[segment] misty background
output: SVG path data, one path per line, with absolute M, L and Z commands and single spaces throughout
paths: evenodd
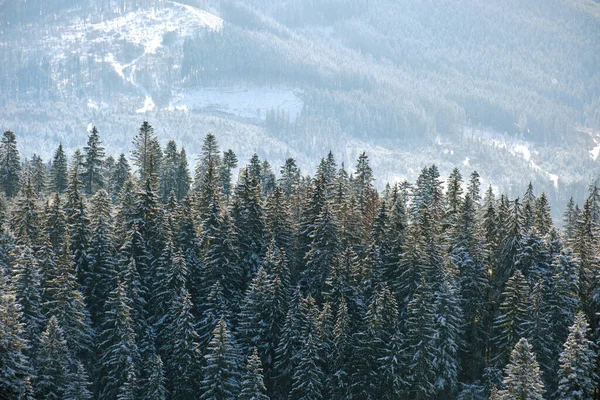
M 131 140 L 144 119 L 150 121 L 162 143 L 175 138 L 194 160 L 207 131 L 215 134 L 222 149 L 234 148 L 243 164 L 256 152 L 278 170 L 286 157 L 294 157 L 305 174 L 330 150 L 351 170 L 360 152 L 367 151 L 380 189 L 388 182 L 415 180 L 422 166 L 437 163 L 443 176 L 458 165 L 465 175 L 477 169 L 484 183 L 515 198 L 531 181 L 537 193 L 547 192 L 557 220 L 571 195 L 581 204 L 589 184 L 600 176 L 600 3 L 589 0 L 506 0 L 498 3 L 482 0 L 247 0 L 243 2 L 224 0 L 0 0 L 0 130 L 14 130 L 24 156 L 31 157 L 34 151 L 48 160 L 60 141 L 69 153 L 84 145 L 91 125 L 96 125 L 109 153 L 131 151 Z

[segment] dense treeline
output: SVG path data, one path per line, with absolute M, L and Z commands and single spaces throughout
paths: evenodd
M 565 229 L 554 228 L 547 198 L 529 186 L 521 198 L 511 199 L 481 188 L 477 171 L 464 179 L 456 168 L 444 183 L 435 165 L 424 167 L 416 182 L 395 184 L 378 193 L 367 155 L 362 153 L 353 172 L 337 165 L 332 153 L 322 160 L 314 177 L 304 176 L 290 157 L 276 174 L 268 161 L 254 156 L 232 181 L 239 162 L 233 150 L 221 151 L 214 135 L 207 134 L 192 177 L 185 151 L 172 140 L 162 149 L 151 125 L 144 121 L 134 139 L 132 157 L 106 155 L 97 129 L 91 131 L 86 145 L 68 159 L 61 145 L 49 164 L 37 156 L 21 163 L 14 132 L 5 131 L 0 148 L 0 183 L 3 193 L 0 217 L 0 399 L 399 399 L 589 399 L 598 397 L 597 354 L 600 290 L 600 188 L 593 185 L 582 208 L 570 201 L 565 212 Z

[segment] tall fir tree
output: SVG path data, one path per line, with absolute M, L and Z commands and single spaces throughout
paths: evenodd
M 50 173 L 51 183 L 51 189 L 56 192 L 62 194 L 66 190 L 68 183 L 68 171 L 67 158 L 63 148 L 62 143 L 60 143 L 54 154 L 52 165 Z
M 258 350 L 254 347 L 247 359 L 246 372 L 243 377 L 241 385 L 241 391 L 239 397 L 240 400 L 269 400 L 269 398 L 266 394 L 266 388 L 263 381 L 263 373 L 261 360 L 258 354 Z
M 525 338 L 521 338 L 516 344 L 510 355 L 510 361 L 506 367 L 503 383 L 504 389 L 500 390 L 497 397 L 501 400 L 523 399 L 521 400 L 543 400 L 543 396 L 545 392 L 544 385 L 541 378 L 541 373 L 536 359 L 531 346 Z
M 559 400 L 575 400 L 592 399 L 594 395 L 597 378 L 596 372 L 597 358 L 596 345 L 589 339 L 590 335 L 590 330 L 587 318 L 583 312 L 579 312 L 576 317 L 574 323 L 570 328 L 568 337 L 564 345 L 564 349 L 560 356 L 560 367 L 558 373 L 558 389 L 555 398 Z
M 0 184 L 7 198 L 12 198 L 18 193 L 20 186 L 20 181 L 21 165 L 19 152 L 17 148 L 16 135 L 11 131 L 9 130 L 4 132 L 3 136 L 0 143 Z
M 88 194 L 94 194 L 99 189 L 104 188 L 105 184 L 104 178 L 103 167 L 105 152 L 99 137 L 98 130 L 94 126 L 88 138 L 87 146 L 83 147 L 84 157 L 83 169 L 81 173 L 81 179 L 84 185 L 85 192 Z
M 240 387 L 240 364 L 238 349 L 232 338 L 228 327 L 224 319 L 219 319 L 213 332 L 213 337 L 209 344 L 205 357 L 203 369 L 203 378 L 200 384 L 200 399 L 205 400 L 211 399 L 218 400 L 224 400 L 235 398 L 239 395 Z
M 36 359 L 37 371 L 34 386 L 36 393 L 42 398 L 52 400 L 59 400 L 65 398 L 67 388 L 70 378 L 69 374 L 70 364 L 74 363 L 72 362 L 64 335 L 56 317 L 52 316 L 49 320 L 47 326 L 40 339 L 40 344 Z

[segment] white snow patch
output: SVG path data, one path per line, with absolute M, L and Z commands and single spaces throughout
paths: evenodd
M 97 110 L 99 109 L 99 106 L 90 99 L 88 99 L 87 106 L 89 108 Z
M 505 149 L 512 154 L 521 158 L 528 163 L 529 167 L 552 182 L 555 188 L 558 188 L 559 176 L 543 169 L 533 161 L 531 156 L 532 152 L 528 143 L 518 139 L 509 137 L 506 134 L 502 135 L 492 131 L 487 131 L 465 127 L 465 132 L 469 134 L 473 140 L 477 140 L 495 147 Z
M 466 157 L 462 164 L 466 167 L 469 167 L 470 165 L 470 158 L 468 157 Z
M 193 110 L 216 111 L 234 115 L 244 118 L 255 118 L 265 120 L 268 110 L 282 110 L 288 114 L 291 121 L 295 120 L 302 110 L 303 102 L 296 91 L 282 87 L 257 87 L 206 88 L 185 91 L 175 96 L 173 106 L 178 110 Z
M 145 113 L 151 111 L 155 109 L 155 104 L 150 96 L 146 96 L 143 107 L 137 110 L 136 109 L 136 113 Z

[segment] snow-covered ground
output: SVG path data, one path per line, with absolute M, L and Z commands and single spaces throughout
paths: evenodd
M 514 137 L 489 130 L 485 130 L 468 127 L 464 127 L 466 137 L 494 147 L 505 149 L 510 153 L 521 158 L 528 163 L 529 167 L 553 183 L 554 187 L 558 189 L 559 181 L 559 175 L 550 172 L 545 170 L 537 164 L 531 156 L 538 153 L 532 148 L 532 144 Z
M 302 112 L 303 102 L 298 91 L 282 87 L 263 87 L 257 86 L 253 87 L 205 88 L 185 91 L 176 95 L 169 108 L 208 111 L 216 111 L 245 118 L 265 119 L 268 110 L 282 110 L 286 112 L 292 121 Z
M 180 39 L 194 35 L 200 29 L 220 30 L 223 23 L 222 19 L 203 10 L 190 6 L 171 1 L 162 1 L 159 8 L 143 8 L 135 12 L 131 12 L 98 22 L 89 19 L 85 20 L 77 19 L 63 27 L 60 35 L 51 35 L 46 38 L 47 44 L 51 46 L 54 54 L 54 61 L 58 61 L 66 56 L 69 52 L 75 51 L 81 54 L 86 54 L 88 49 L 95 48 L 104 43 L 110 44 L 109 48 L 116 43 L 124 42 L 143 47 L 145 54 L 155 54 L 162 45 L 165 34 L 175 32 Z

